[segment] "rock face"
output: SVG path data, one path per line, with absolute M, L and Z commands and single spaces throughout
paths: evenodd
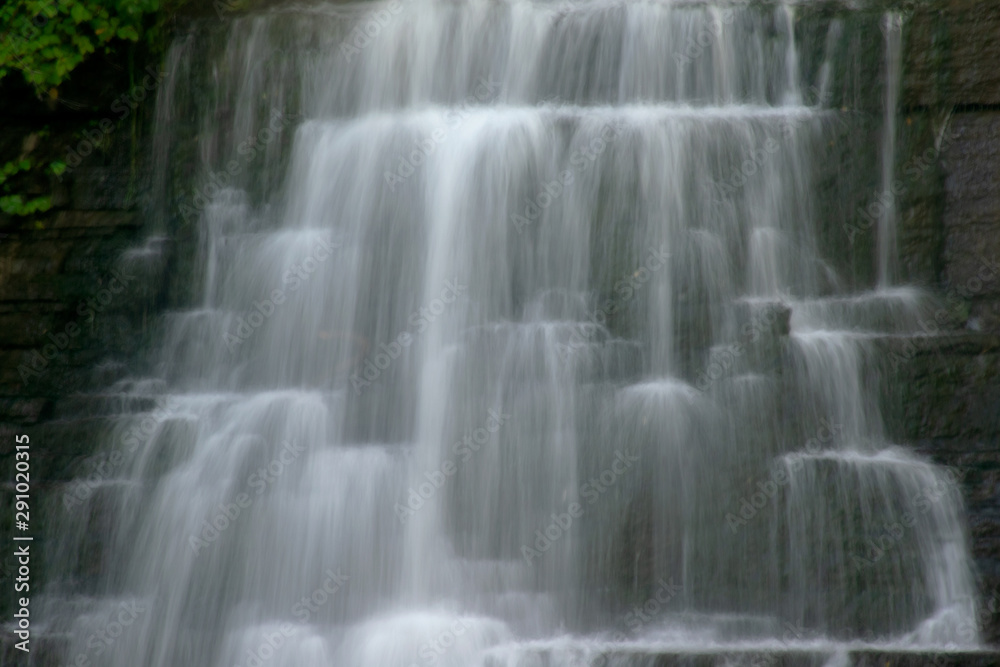
M 948 313 L 927 324 L 954 332 L 938 338 L 892 342 L 901 348 L 889 377 L 889 390 L 896 418 L 893 435 L 936 461 L 954 468 L 960 474 L 970 517 L 971 540 L 980 575 L 983 598 L 982 619 L 987 640 L 1000 643 L 1000 355 L 1000 194 L 1000 15 L 1000 5 L 972 0 L 942 0 L 922 3 L 899 3 L 910 11 L 907 33 L 902 116 L 911 128 L 924 127 L 908 133 L 900 163 L 921 155 L 935 157 L 921 190 L 907 201 L 901 220 L 903 264 L 924 267 L 925 282 L 940 295 Z
M 958 471 L 970 516 L 970 537 L 981 577 L 982 619 L 987 640 L 1000 644 L 1000 38 L 1000 5 L 982 0 L 902 0 L 877 5 L 899 8 L 907 18 L 897 166 L 906 187 L 900 203 L 900 267 L 905 280 L 922 285 L 939 296 L 944 306 L 926 328 L 943 335 L 885 341 L 885 400 L 892 439 Z M 102 147 L 63 178 L 38 186 L 54 198 L 52 211 L 25 219 L 0 215 L 0 455 L 9 461 L 15 433 L 31 435 L 33 492 L 56 513 L 66 483 L 87 471 L 87 461 L 106 428 L 100 401 L 80 397 L 79 393 L 107 386 L 126 373 L 151 335 L 155 317 L 167 304 L 169 266 L 184 259 L 166 240 L 151 240 L 142 207 L 148 170 L 133 158 L 151 153 L 145 133 L 154 102 L 148 101 L 103 138 Z M 80 77 L 102 82 L 102 89 L 70 110 L 52 112 L 29 102 L 0 112 L 0 164 L 18 156 L 44 126 L 54 128 L 35 150 L 61 156 L 80 144 L 75 130 L 110 115 L 110 104 L 129 84 L 119 67 L 105 62 Z M 849 169 L 860 145 L 871 143 L 880 122 L 878 109 L 857 108 L 874 131 L 829 161 L 836 168 Z M 6 552 L 0 564 L 0 614 L 7 618 L 12 561 Z M 830 203 L 844 224 L 864 202 Z M 0 539 L 9 542 L 11 516 L 0 516 Z M 3 486 L 0 501 L 10 508 L 10 488 Z M 849 260 L 852 265 L 872 265 L 866 255 Z M 35 514 L 34 535 L 42 534 L 42 518 Z M 173 229 L 169 236 L 178 240 L 191 230 Z M 33 569 L 34 582 L 45 581 L 45 571 Z
M 993 3 L 976 0 L 904 0 L 891 4 L 910 14 L 909 39 L 903 100 L 906 106 L 931 108 L 946 104 L 974 106 L 1000 105 L 1000 70 L 995 66 L 1000 60 L 1000 42 L 995 38 L 1000 24 L 1000 7 Z
M 997 232 L 997 225 L 1000 220 L 1000 175 L 996 167 L 1000 160 L 1000 112 L 968 112 L 955 115 L 951 132 L 953 140 L 942 156 L 945 198 L 943 219 L 945 272 L 943 278 L 944 284 L 967 294 L 970 301 L 970 328 L 974 330 L 1000 331 L 1000 276 L 1000 236 Z
M 166 245 L 147 241 L 140 204 L 146 188 L 146 170 L 140 158 L 147 148 L 142 133 L 133 134 L 132 116 L 100 133 L 97 149 L 89 145 L 90 158 L 58 177 L 40 178 L 18 185 L 33 196 L 50 195 L 53 206 L 49 211 L 24 218 L 0 214 L 0 456 L 12 462 L 15 435 L 27 434 L 31 441 L 31 529 L 36 553 L 45 554 L 44 528 L 62 486 L 82 472 L 79 463 L 92 454 L 99 440 L 91 410 L 75 408 L 76 394 L 107 386 L 127 371 L 127 363 L 143 345 L 161 301 L 161 274 L 166 256 Z M 119 119 L 109 107 L 128 85 L 128 77 L 104 63 L 96 71 L 81 74 L 100 83 L 84 96 L 66 90 L 68 104 L 53 108 L 38 103 L 12 76 L 4 80 L 0 93 L 5 102 L 0 118 L 0 164 L 25 157 L 39 164 L 65 158 L 81 145 L 80 135 L 107 118 Z M 9 618 L 13 587 L 9 580 L 15 567 L 10 549 L 0 559 L 0 614 Z M 32 560 L 32 591 L 48 580 L 44 558 Z M 5 469 L 0 501 L 5 508 L 13 508 L 11 469 Z M 9 543 L 13 517 L 8 510 L 0 519 L 0 536 Z M 146 123 L 143 108 L 133 110 L 137 129 Z

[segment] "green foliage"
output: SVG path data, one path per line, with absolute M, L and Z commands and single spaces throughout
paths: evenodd
M 161 0 L 20 0 L 0 6 L 0 79 L 18 70 L 40 96 L 46 92 L 55 97 L 55 90 L 87 56 L 99 49 L 110 52 L 116 39 L 137 44 L 144 36 L 151 42 L 156 39 Z
M 19 72 L 40 98 L 58 99 L 58 88 L 89 55 L 100 52 L 122 59 L 127 57 L 131 77 L 135 47 L 145 45 L 154 59 L 165 49 L 171 22 L 181 9 L 212 11 L 222 20 L 227 13 L 247 10 L 256 0 L 98 0 L 0 0 L 0 81 Z M 10 215 L 26 216 L 51 209 L 50 196 L 32 196 L 22 192 L 28 183 L 37 183 L 46 176 L 60 176 L 68 167 L 61 159 L 45 165 L 45 160 L 32 161 L 28 158 L 29 148 L 24 154 L 0 167 L 0 212 Z M 132 119 L 134 134 L 136 118 L 133 114 Z
M 0 189 L 3 193 L 0 197 L 0 212 L 10 215 L 23 216 L 46 211 L 51 207 L 51 199 L 48 195 L 30 198 L 23 194 L 11 192 L 10 179 L 18 174 L 33 171 L 37 166 L 30 159 L 23 157 L 17 160 L 7 162 L 0 170 Z M 51 163 L 47 171 L 55 175 L 62 173 L 67 166 L 60 161 Z

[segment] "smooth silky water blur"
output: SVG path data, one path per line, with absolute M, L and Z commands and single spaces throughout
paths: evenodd
M 878 227 L 877 281 L 858 290 L 828 262 L 811 168 L 836 119 L 824 103 L 846 26 L 833 20 L 819 47 L 829 58 L 807 81 L 794 32 L 796 5 L 718 6 L 677 2 L 423 1 L 290 7 L 228 21 L 178 39 L 165 61 L 169 78 L 158 96 L 152 229 L 164 235 L 167 206 L 179 207 L 192 248 L 179 307 L 164 316 L 147 374 L 112 386 L 123 407 L 104 449 L 124 451 L 124 462 L 84 501 L 66 511 L 51 598 L 73 613 L 50 629 L 69 639 L 64 661 L 127 667 L 277 666 L 409 667 L 536 664 L 542 651 L 559 665 L 588 665 L 608 649 L 695 651 L 740 647 L 839 649 L 853 645 L 946 648 L 977 646 L 975 590 L 960 493 L 945 472 L 888 441 L 878 401 L 879 336 L 915 334 L 926 298 L 893 280 L 894 217 Z M 92 639 L 125 604 L 140 610 L 112 643 Z M 898 17 L 889 16 L 886 49 L 890 87 L 898 86 Z M 173 192 L 179 154 L 197 171 Z M 892 178 L 892 155 L 884 157 L 871 182 Z M 181 122 L 194 122 L 197 138 L 183 142 Z M 895 91 L 884 118 L 894 133 Z

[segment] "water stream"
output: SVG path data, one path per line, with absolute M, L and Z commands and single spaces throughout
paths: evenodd
M 923 295 L 888 280 L 894 244 L 881 226 L 877 288 L 851 289 L 828 243 L 816 176 L 820 149 L 835 138 L 838 111 L 824 102 L 836 82 L 836 46 L 850 28 L 837 19 L 816 45 L 796 32 L 797 6 L 594 0 L 575 2 L 393 0 L 387 3 L 294 5 L 210 25 L 177 40 L 167 60 L 170 85 L 160 93 L 154 224 L 188 240 L 176 307 L 164 316 L 147 371 L 108 390 L 126 399 L 104 447 L 121 461 L 96 492 L 67 510 L 61 579 L 52 589 L 74 613 L 64 623 L 67 665 L 81 653 L 99 665 L 162 667 L 535 665 L 544 653 L 557 665 L 590 665 L 609 646 L 643 651 L 806 646 L 831 653 L 856 644 L 935 648 L 976 646 L 975 591 L 960 496 L 952 476 L 889 441 L 879 403 L 880 339 L 919 331 Z M 93 636 L 131 604 L 132 620 L 110 644 Z M 802 53 L 818 50 L 824 60 L 817 69 Z

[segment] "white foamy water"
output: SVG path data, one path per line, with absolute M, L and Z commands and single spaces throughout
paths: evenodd
M 172 47 L 169 85 L 160 95 L 156 151 L 164 160 L 153 201 L 177 201 L 192 245 L 178 308 L 163 317 L 146 378 L 123 383 L 113 391 L 158 401 L 157 409 L 122 409 L 104 449 L 120 455 L 104 484 L 68 509 L 55 594 L 87 609 L 65 620 L 69 661 L 83 653 L 95 664 L 144 667 L 503 665 L 594 665 L 603 653 L 674 651 L 810 648 L 843 662 L 845 646 L 976 647 L 975 594 L 959 493 L 952 476 L 889 442 L 878 403 L 878 336 L 916 332 L 924 301 L 919 292 L 890 284 L 885 242 L 878 256 L 879 289 L 846 290 L 824 232 L 815 169 L 837 111 L 819 103 L 837 83 L 835 58 L 846 26 L 834 20 L 816 45 L 795 30 L 801 6 L 653 2 L 424 1 L 294 6 L 206 26 Z M 101 609 L 122 599 L 142 599 L 143 609 L 100 654 L 88 642 Z M 193 179 L 172 183 L 164 156 L 182 156 L 198 171 Z

